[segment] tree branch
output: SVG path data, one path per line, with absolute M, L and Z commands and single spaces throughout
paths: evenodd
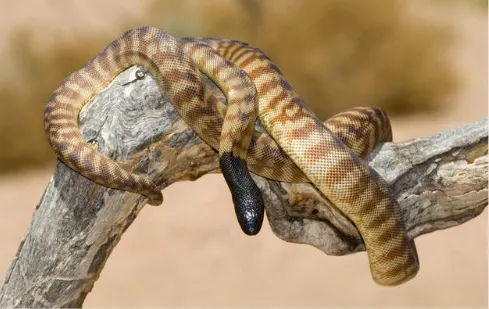
M 400 203 L 408 230 L 411 238 L 434 231 L 459 225 L 479 215 L 487 205 L 488 184 L 487 175 L 488 168 L 487 145 L 487 118 L 459 128 L 450 130 L 429 138 L 422 138 L 400 143 L 386 143 L 376 148 L 369 158 L 369 164 L 383 177 L 387 180 L 394 195 Z M 289 184 L 273 182 L 255 177 L 264 195 L 267 205 L 267 215 L 271 228 L 278 237 L 286 241 L 311 245 L 330 255 L 343 255 L 364 250 L 363 242 L 353 223 L 326 201 L 314 187 L 308 184 Z
M 26 236 L 8 270 L 0 295 L 0 307 L 81 307 L 86 296 L 99 276 L 108 258 L 124 232 L 134 220 L 145 203 L 145 198 L 136 194 L 104 188 L 77 174 L 58 161 L 53 177 L 36 208 Z M 207 173 L 219 171 L 217 153 L 205 143 L 183 122 L 149 74 L 141 80 L 136 78 L 137 67 L 132 67 L 119 75 L 105 91 L 96 96 L 80 114 L 80 125 L 86 138 L 97 145 L 100 150 L 137 171 L 146 173 L 164 188 L 177 181 L 194 180 Z M 444 132 L 436 136 L 397 144 L 390 143 L 382 145 L 371 155 L 370 163 L 390 184 L 401 205 L 411 237 L 457 225 L 476 217 L 487 205 L 487 118 L 464 127 Z M 353 224 L 333 207 L 327 206 L 326 202 L 310 184 L 297 184 L 279 183 L 254 176 L 264 195 L 268 220 L 275 234 L 283 240 L 312 245 L 330 255 L 342 255 L 363 250 L 363 243 Z M 217 87 L 208 80 L 207 84 L 224 102 L 224 98 Z

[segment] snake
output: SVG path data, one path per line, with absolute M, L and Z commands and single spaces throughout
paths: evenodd
M 140 65 L 150 72 L 175 109 L 192 130 L 219 153 L 219 161 L 222 172 L 231 191 L 239 224 L 245 233 L 253 235 L 259 232 L 263 220 L 264 206 L 260 191 L 250 176 L 250 172 L 274 180 L 286 182 L 310 182 L 339 210 L 353 222 L 362 237 L 368 257 L 372 278 L 377 284 L 391 286 L 403 283 L 414 277 L 420 268 L 414 241 L 409 239 L 399 205 L 389 190 L 387 183 L 366 162 L 365 158 L 378 142 L 393 140 L 388 116 L 378 108 L 357 108 L 339 114 L 322 123 L 293 90 L 277 66 L 259 49 L 240 41 L 211 38 L 176 38 L 157 28 L 145 26 L 127 31 L 85 65 L 68 76 L 52 93 L 44 112 L 44 123 L 48 141 L 59 159 L 75 171 L 103 186 L 143 194 L 151 205 L 161 204 L 163 199 L 160 189 L 144 175 L 134 173 L 101 153 L 84 139 L 79 129 L 78 116 L 82 108 L 120 73 L 133 65 Z M 223 103 L 206 87 L 200 72 L 210 78 L 222 91 L 228 104 Z M 253 129 L 257 119 L 266 132 Z

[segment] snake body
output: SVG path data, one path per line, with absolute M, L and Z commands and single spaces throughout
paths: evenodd
M 395 285 L 415 275 L 419 269 L 413 242 L 408 239 L 399 205 L 389 192 L 388 186 L 382 178 L 351 150 L 309 110 L 285 79 L 276 65 L 260 50 L 240 41 L 209 38 L 185 38 L 184 41 L 201 41 L 217 50 L 223 57 L 236 64 L 248 74 L 256 85 L 259 97 L 258 118 L 265 129 L 314 185 L 339 209 L 354 222 L 364 241 L 375 281 L 387 285 Z M 187 50 L 192 55 L 192 49 Z
M 221 169 L 232 192 L 238 220 L 244 232 L 251 235 L 259 232 L 263 218 L 264 208 L 261 193 L 249 174 L 245 159 L 253 134 L 257 111 L 257 96 L 255 87 L 247 75 L 221 56 L 210 47 L 204 44 L 196 44 L 193 61 L 184 51 L 181 42 L 160 30 L 148 27 L 142 27 L 127 32 L 104 49 L 97 57 L 65 79 L 52 94 L 45 110 L 45 128 L 50 144 L 60 159 L 76 171 L 102 185 L 113 188 L 141 193 L 148 197 L 149 203 L 155 205 L 161 204 L 163 199 L 160 189 L 145 177 L 133 174 L 125 170 L 115 162 L 92 147 L 88 147 L 78 127 L 78 115 L 81 109 L 96 94 L 106 87 L 110 81 L 122 71 L 135 64 L 145 67 L 156 79 L 161 88 L 168 96 L 174 107 L 195 132 L 204 138 L 217 133 L 219 126 L 220 136 L 218 140 Z M 206 99 L 210 95 L 199 75 L 199 69 L 212 79 L 221 89 L 226 96 L 228 104 L 227 112 L 222 113 L 223 117 L 215 118 L 215 110 L 205 110 L 209 104 Z
M 161 204 L 162 198 L 159 188 L 144 177 L 127 171 L 86 143 L 78 127 L 78 114 L 83 106 L 123 70 L 135 64 L 142 65 L 151 73 L 182 117 L 197 134 L 220 154 L 221 169 L 232 192 L 237 214 L 242 228 L 252 234 L 259 230 L 263 216 L 263 207 L 260 192 L 250 177 L 248 170 L 264 177 L 287 182 L 311 182 L 341 211 L 355 224 L 365 243 L 373 279 L 381 285 L 397 285 L 414 277 L 419 269 L 414 243 L 408 239 L 399 205 L 391 196 L 384 180 L 362 160 L 379 140 L 391 140 L 390 123 L 384 113 L 374 108 L 359 108 L 338 115 L 324 124 L 311 112 L 292 89 L 273 62 L 261 51 L 242 42 L 208 38 L 189 38 L 178 40 L 155 28 L 141 27 L 127 32 L 113 42 L 90 62 L 63 81 L 53 93 L 45 110 L 45 127 L 49 141 L 59 158 L 74 170 L 98 183 L 108 187 L 141 193 L 146 196 L 151 204 Z M 211 78 L 226 95 L 228 107 L 218 100 L 205 86 L 199 75 L 199 70 Z M 256 116 L 269 134 L 254 132 L 253 127 Z

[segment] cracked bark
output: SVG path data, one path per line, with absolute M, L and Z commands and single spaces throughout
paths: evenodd
M 0 295 L 0 307 L 80 307 L 96 281 L 112 251 L 144 205 L 146 199 L 136 194 L 104 188 L 77 174 L 59 161 L 52 178 L 35 210 L 31 223 L 16 255 L 10 265 Z M 461 224 L 479 215 L 487 205 L 487 118 L 462 127 L 443 132 L 436 136 L 399 143 L 386 143 L 376 148 L 369 158 L 370 163 L 389 183 L 402 208 L 409 234 L 413 238 L 423 234 Z M 146 173 L 163 188 L 177 181 L 194 180 L 207 173 L 218 172 L 218 159 L 216 153 L 193 133 L 173 109 L 150 75 L 140 79 L 136 78 L 137 67 L 132 67 L 122 73 L 81 112 L 80 125 L 87 140 L 97 144 L 101 151 L 141 172 Z M 285 241 L 312 245 L 330 255 L 344 255 L 364 250 L 362 241 L 353 224 L 331 205 L 309 184 L 280 183 L 254 176 L 264 196 L 268 221 L 274 233 Z M 208 80 L 207 85 L 224 101 L 222 93 Z

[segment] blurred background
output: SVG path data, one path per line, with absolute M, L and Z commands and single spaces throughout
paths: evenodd
M 156 26 L 175 36 L 217 36 L 245 41 L 260 48 L 276 62 L 292 86 L 322 120 L 352 106 L 381 106 L 391 115 L 395 141 L 427 136 L 480 119 L 487 116 L 487 0 L 366 0 L 362 1 L 350 0 L 266 0 L 167 0 L 163 1 L 97 0 L 74 1 L 54 0 L 0 0 L 0 142 L 0 274 L 5 272 L 28 226 L 34 208 L 51 176 L 55 159 L 46 141 L 43 128 L 43 111 L 50 94 L 62 79 L 88 61 L 125 30 L 144 24 Z M 118 245 L 85 303 L 87 307 L 456 307 L 487 307 L 487 212 L 463 225 L 416 238 L 422 266 L 419 275 L 408 283 L 396 288 L 376 286 L 371 279 L 365 252 L 343 257 L 330 257 L 311 247 L 283 242 L 273 235 L 267 223 L 257 237 L 245 237 L 236 222 L 230 196 L 221 175 L 208 175 L 195 182 L 178 183 L 164 190 L 165 202 L 161 208 L 145 208 Z

